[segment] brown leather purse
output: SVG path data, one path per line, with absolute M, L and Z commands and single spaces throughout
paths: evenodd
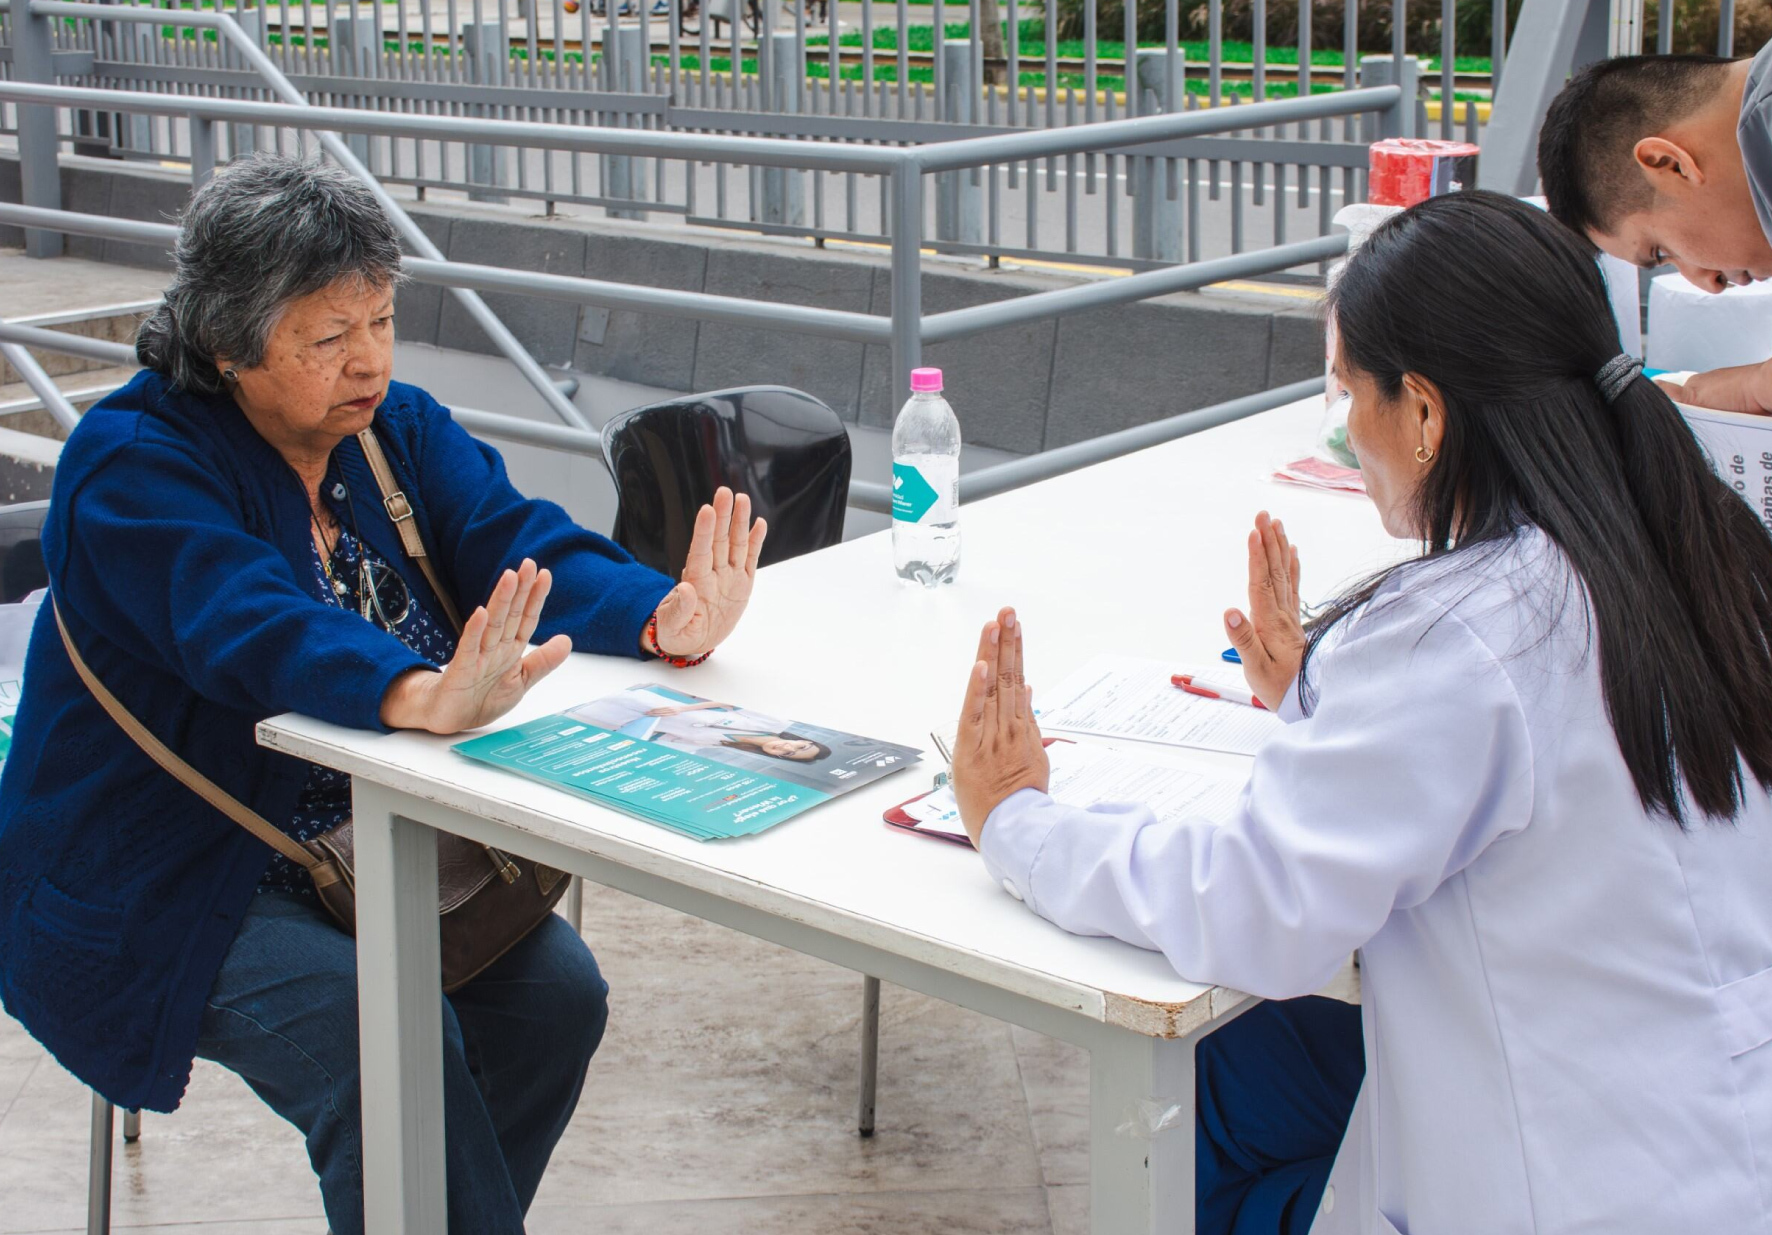
M 544 922 L 568 888 L 565 873 L 535 862 L 526 870 L 498 849 L 444 832 L 437 833 L 442 988 L 447 994 L 465 985 Z M 78 652 L 57 607 L 53 614 L 74 670 L 107 713 L 146 754 L 203 799 L 266 844 L 308 872 L 323 906 L 348 934 L 356 932 L 353 821 L 348 821 L 307 842 L 297 842 L 203 775 L 148 731 L 95 676 Z M 417 563 L 459 634 L 462 623 L 423 549 L 409 501 L 398 487 L 372 429 L 358 436 L 408 556 Z

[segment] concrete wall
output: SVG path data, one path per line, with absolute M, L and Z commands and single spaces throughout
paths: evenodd
M 1047 320 L 927 348 L 925 363 L 942 366 L 968 442 L 1024 454 L 1063 445 L 1321 373 L 1323 335 L 1312 303 L 1211 290 Z M 525 215 L 520 208 L 425 203 L 411 211 L 448 257 L 482 264 L 880 314 L 889 308 L 889 274 L 884 254 L 820 249 L 799 242 L 731 237 L 710 230 L 584 217 Z M 519 296 L 488 295 L 488 301 L 543 364 L 673 390 L 704 390 L 753 383 L 779 383 L 808 390 L 854 423 L 887 427 L 904 393 L 891 389 L 888 349 L 755 328 L 600 309 Z M 64 204 L 71 209 L 124 217 L 168 220 L 183 203 L 188 182 L 172 172 L 66 157 L 63 169 Z M 922 281 L 926 314 L 1074 284 L 1077 278 L 994 271 L 930 260 Z M 402 340 L 491 353 L 491 343 L 442 289 L 411 285 L 401 295 L 397 327 Z M 110 261 L 161 265 L 165 255 L 121 243 L 73 240 L 69 251 Z M 0 200 L 18 201 L 17 162 L 0 155 Z M 0 244 L 23 243 L 16 230 L 0 227 Z

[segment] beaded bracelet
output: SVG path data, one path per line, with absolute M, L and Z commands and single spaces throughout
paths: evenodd
M 655 611 L 650 618 L 645 629 L 653 650 L 653 655 L 674 667 L 681 669 L 694 667 L 706 661 L 712 653 L 712 649 L 694 658 L 686 658 L 674 656 L 665 652 L 658 640 L 658 617 Z

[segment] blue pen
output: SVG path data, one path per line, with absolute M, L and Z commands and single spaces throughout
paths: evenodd
M 1237 650 L 1233 647 L 1224 651 L 1221 655 L 1222 660 L 1230 663 L 1241 664 L 1241 659 Z

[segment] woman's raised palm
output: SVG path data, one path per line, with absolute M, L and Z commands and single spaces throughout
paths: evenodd
M 676 657 L 693 658 L 712 650 L 732 632 L 748 603 L 767 530 L 767 520 L 750 521 L 750 497 L 721 486 L 710 505 L 704 505 L 698 513 L 681 581 L 657 608 L 657 641 L 659 650 Z
M 486 604 L 476 609 L 465 624 L 455 654 L 439 673 L 412 674 L 395 685 L 410 689 L 412 696 L 399 700 L 393 716 L 384 708 L 384 719 L 395 727 L 421 728 L 448 735 L 489 723 L 510 710 L 536 682 L 563 663 L 571 650 L 570 638 L 560 634 L 534 650 L 528 648 L 551 585 L 551 573 L 526 558 L 516 571 L 505 570 Z

